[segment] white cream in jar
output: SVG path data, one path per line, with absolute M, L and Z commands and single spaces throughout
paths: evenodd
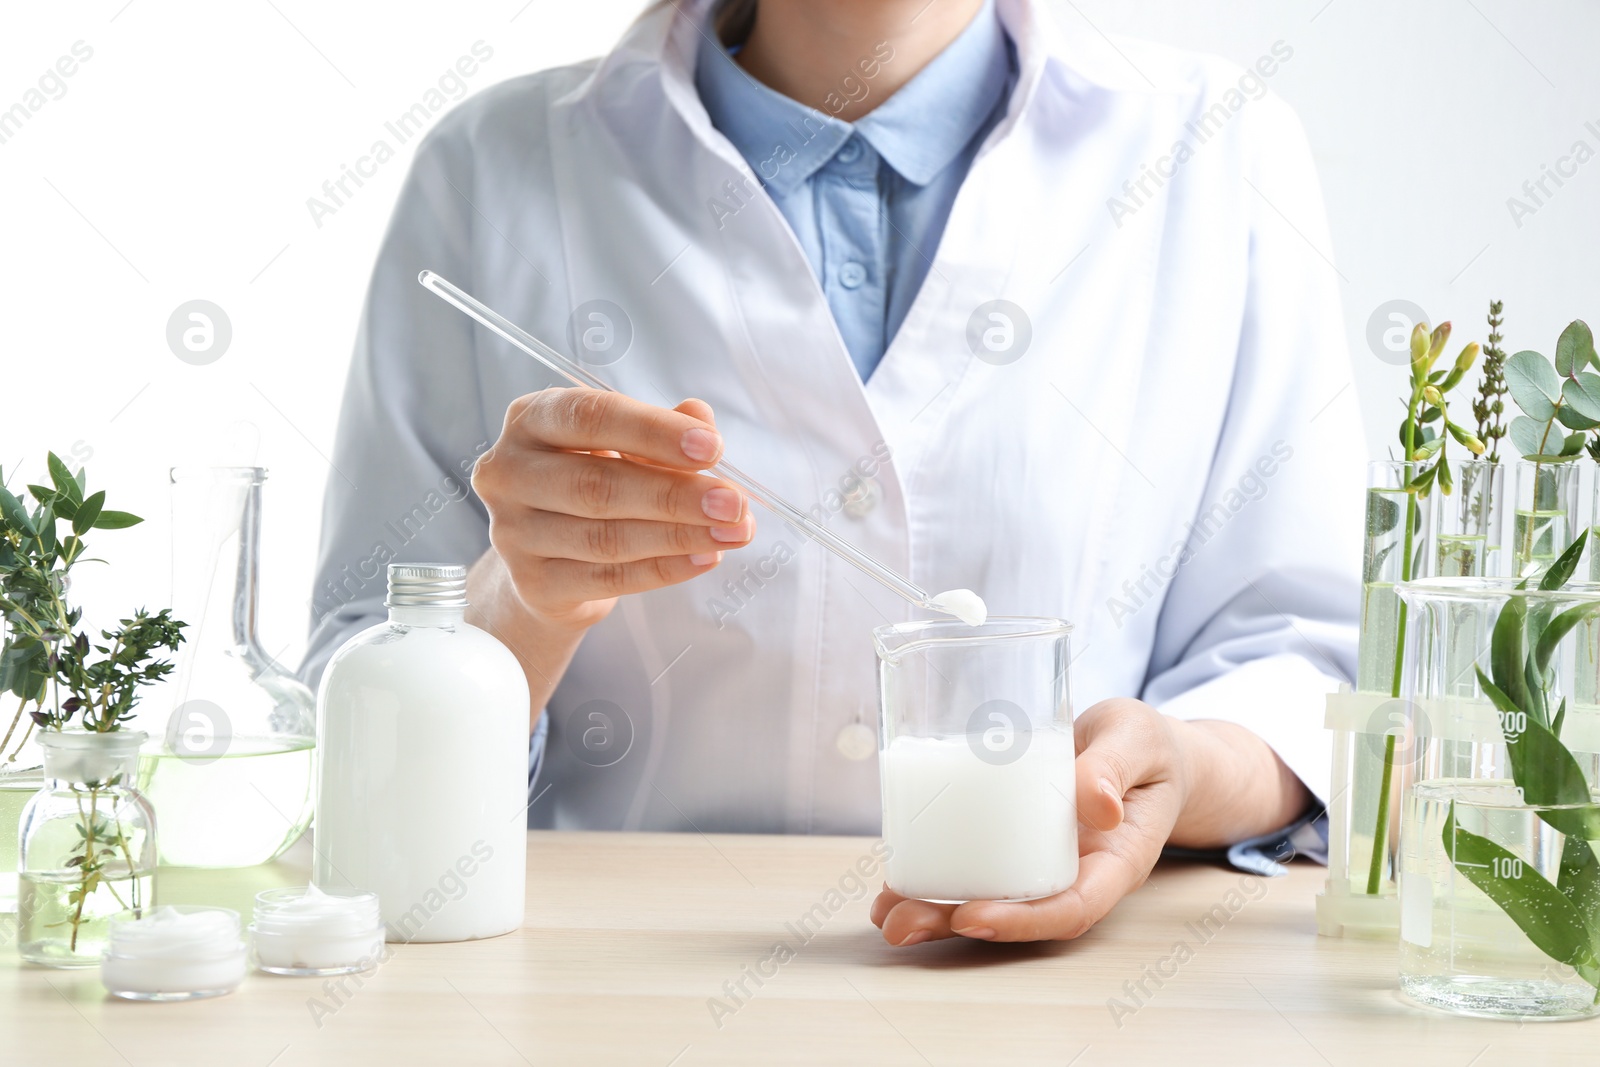
M 314 886 L 273 889 L 257 894 L 253 921 L 250 929 L 252 963 L 263 972 L 287 975 L 336 975 L 370 970 L 383 961 L 387 951 L 378 898 L 374 892 L 350 889 L 320 889 Z
M 130 1000 L 175 1001 L 223 995 L 236 989 L 246 974 L 246 950 L 240 938 L 238 913 L 229 909 L 182 905 L 157 907 L 138 918 L 116 918 L 110 924 L 107 949 L 101 965 L 101 981 L 112 995 Z

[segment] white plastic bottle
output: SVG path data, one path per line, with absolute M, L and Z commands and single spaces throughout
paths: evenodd
M 317 737 L 319 764 L 315 813 L 313 883 L 319 887 L 376 891 L 388 941 L 446 942 L 492 937 L 520 928 L 524 910 L 529 692 L 517 658 L 492 635 L 464 622 L 466 569 L 454 565 L 390 564 L 387 622 L 355 635 L 334 655 L 325 671 L 319 692 Z

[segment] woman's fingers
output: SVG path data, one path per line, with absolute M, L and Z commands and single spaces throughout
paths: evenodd
M 497 546 L 501 554 L 531 558 L 564 559 L 598 564 L 631 562 L 663 556 L 700 555 L 748 545 L 755 532 L 755 518 L 748 513 L 739 522 L 725 526 L 707 526 L 633 519 L 601 520 L 554 513 L 541 513 L 536 520 L 505 535 Z
M 748 512 L 742 492 L 732 484 L 700 474 L 591 454 L 526 450 L 497 460 L 493 476 L 508 483 L 498 496 L 504 502 L 508 497 L 540 512 L 550 512 L 597 519 L 643 519 L 708 526 L 736 524 Z
M 570 609 L 587 601 L 605 599 L 648 591 L 687 580 L 711 569 L 722 559 L 720 551 L 690 556 L 665 556 L 624 563 L 594 564 L 562 559 L 548 559 L 539 561 L 529 568 L 533 584 L 537 586 L 543 599 L 557 612 Z
M 504 437 L 510 436 L 529 447 L 547 450 L 590 452 L 604 449 L 641 456 L 655 463 L 687 470 L 701 470 L 721 459 L 722 441 L 703 401 L 687 401 L 671 411 L 616 393 L 577 388 L 546 389 L 517 399 L 508 407 Z
M 1045 899 L 1019 903 L 971 902 L 955 907 L 947 921 L 953 933 L 982 940 L 1011 941 L 1077 938 L 1106 916 L 1122 898 L 1143 884 L 1160 853 L 1161 844 L 1131 834 L 1131 839 L 1119 840 L 1110 848 L 1082 856 L 1078 879 L 1070 889 Z
M 1136 790 L 1172 780 L 1177 770 L 1174 745 L 1162 714 L 1143 702 L 1130 699 L 1111 699 L 1092 706 L 1074 723 L 1076 795 L 1079 821 L 1099 831 L 1112 831 L 1124 821 L 1126 797 Z
M 872 921 L 882 930 L 885 941 L 895 946 L 909 946 L 931 939 L 951 937 L 950 916 L 955 909 L 954 905 L 938 904 L 902 897 L 885 888 L 875 900 L 871 912 Z

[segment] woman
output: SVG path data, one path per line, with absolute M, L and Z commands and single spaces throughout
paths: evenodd
M 604 60 L 510 80 L 461 105 L 422 144 L 379 257 L 352 368 L 327 502 L 310 675 L 347 634 L 381 614 L 383 560 L 470 559 L 474 618 L 518 652 L 529 678 L 538 776 L 529 822 L 544 827 L 876 834 L 879 816 L 871 627 L 907 617 L 907 606 L 752 507 L 737 488 L 701 473 L 724 454 L 865 550 L 930 589 L 972 587 L 998 612 L 1073 619 L 1082 873 L 1073 889 L 1043 901 L 942 906 L 881 894 L 872 916 L 893 945 L 955 935 L 1000 940 L 1077 937 L 1143 880 L 1165 845 L 1212 850 L 1282 835 L 1319 809 L 1329 773 L 1320 699 L 1353 660 L 1359 436 L 1316 177 L 1298 123 L 1263 83 L 1292 52 L 1281 45 L 1253 69 L 1054 27 L 1036 0 L 762 0 L 711 9 L 706 0 L 651 6 Z M 595 363 L 625 397 L 550 386 L 540 368 L 416 287 L 424 267 L 456 281 L 522 325 Z M 473 501 L 446 491 L 476 458 Z

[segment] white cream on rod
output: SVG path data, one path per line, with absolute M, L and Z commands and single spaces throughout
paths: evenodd
M 1037 899 L 1063 891 L 1076 879 L 1079 859 L 1074 795 L 1074 746 L 1070 729 L 1035 729 L 1021 755 L 1010 762 L 996 762 L 980 757 L 965 734 L 946 737 L 897 736 L 882 755 L 883 832 L 892 852 L 885 865 L 888 887 L 904 896 L 942 902 Z

